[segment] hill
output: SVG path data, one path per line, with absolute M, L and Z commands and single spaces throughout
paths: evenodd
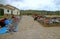
M 39 10 L 21 10 L 21 15 L 31 15 L 35 14 L 44 15 L 60 15 L 60 11 L 51 11 Z

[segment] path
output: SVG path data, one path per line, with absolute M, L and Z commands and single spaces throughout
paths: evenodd
M 22 18 L 19 24 L 18 28 L 18 32 L 13 34 L 9 33 L 11 34 L 0 35 L 1 38 L 4 39 L 60 39 L 60 27 L 44 27 L 36 21 L 35 22 L 31 16 L 22 16 Z M 3 36 L 3 37 L 2 38 L 2 36 Z

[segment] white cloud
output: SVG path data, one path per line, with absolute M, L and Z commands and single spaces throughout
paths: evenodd
M 7 0 L 9 4 L 10 4 L 20 9 L 33 9 L 33 10 L 60 10 L 60 4 L 59 7 L 55 4 L 59 2 L 56 2 L 56 1 L 54 2 L 54 0 Z M 56 2 L 56 3 L 55 2 Z

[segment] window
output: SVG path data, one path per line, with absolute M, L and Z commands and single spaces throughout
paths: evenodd
M 9 10 L 6 11 L 9 12 Z
M 11 14 L 13 14 L 13 11 L 11 11 Z
M 18 16 L 18 11 L 17 14 Z

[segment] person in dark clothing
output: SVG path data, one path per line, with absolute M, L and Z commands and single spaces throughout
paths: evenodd
M 37 20 L 38 16 L 37 16 L 33 19 L 36 20 Z
M 4 27 L 5 25 L 5 23 L 1 22 L 0 23 L 0 28 Z
M 12 13 L 12 18 L 16 18 L 15 17 Z
M 3 22 L 7 19 L 5 18 L 1 20 L 0 21 L 0 28 L 5 27 L 6 24 Z

